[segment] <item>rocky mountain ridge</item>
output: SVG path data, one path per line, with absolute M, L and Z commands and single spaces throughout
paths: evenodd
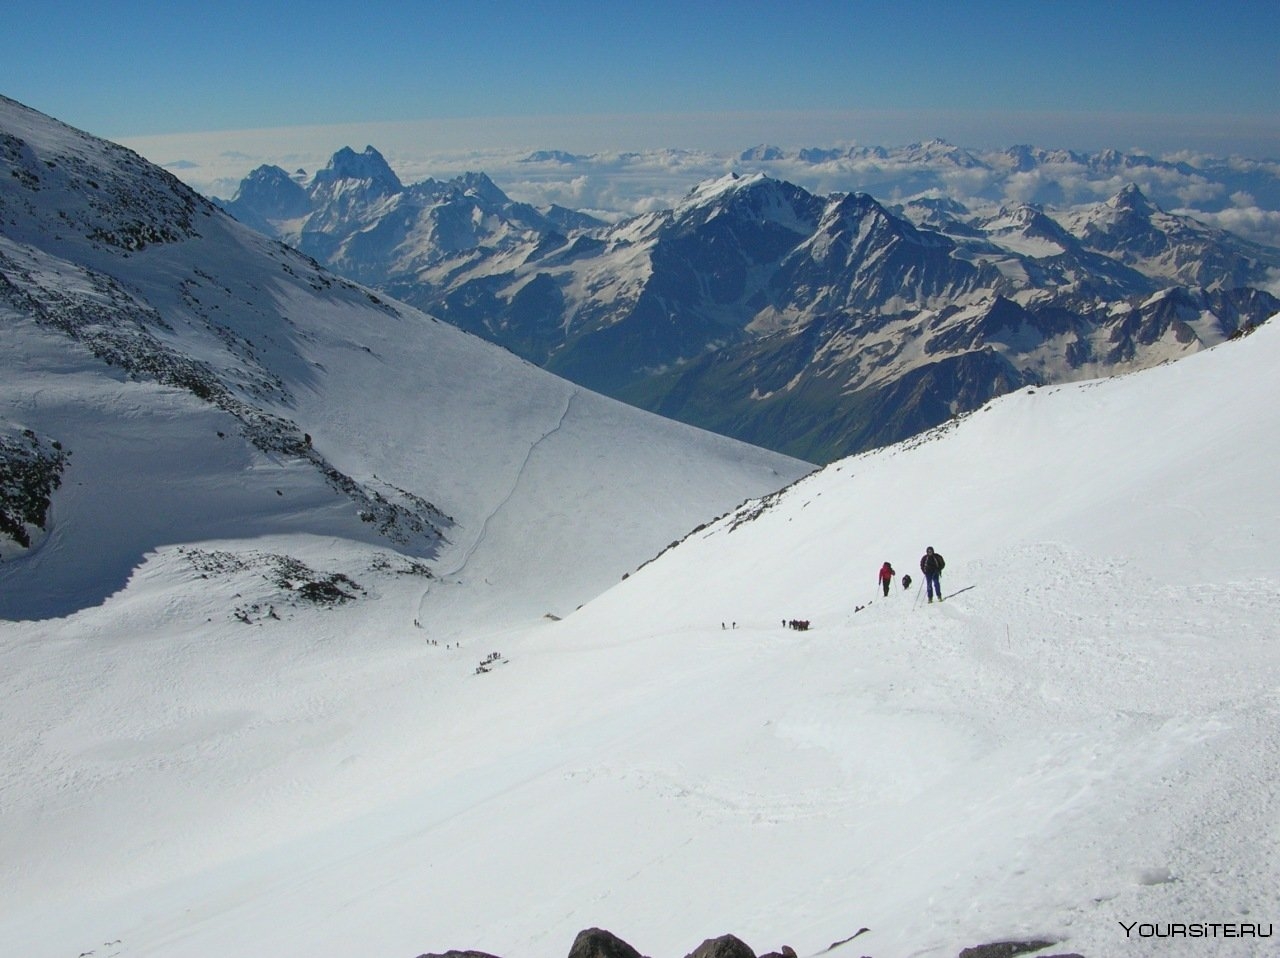
M 1280 303 L 1267 289 L 1280 273 L 1280 252 L 1158 208 L 1133 185 L 1103 203 L 1063 212 L 1029 204 L 983 213 L 942 197 L 922 197 L 891 207 L 862 192 L 821 196 L 763 174 L 731 174 L 700 184 L 673 208 L 606 225 L 549 217 L 508 199 L 484 174 L 386 192 L 394 173 L 342 179 L 349 157 L 341 155 L 311 179 L 308 214 L 269 225 L 339 271 L 353 275 L 576 382 L 668 416 L 816 462 L 902 439 L 1019 387 L 1083 379 L 1144 368 L 1219 342 L 1246 324 L 1262 322 Z M 244 189 L 227 208 L 260 220 L 271 207 L 254 207 L 252 190 Z M 330 198 L 337 182 L 345 183 L 341 205 Z M 253 175 L 281 182 L 283 171 Z
M 12 187 L 0 192 L 0 309 L 62 336 L 131 379 L 179 388 L 233 416 L 246 440 L 263 452 L 308 461 L 337 493 L 350 499 L 362 519 L 395 543 L 423 556 L 433 551 L 451 521 L 441 510 L 403 489 L 375 488 L 344 473 L 317 451 L 301 427 L 278 411 L 292 401 L 288 387 L 263 354 L 282 350 L 268 337 L 255 343 L 251 329 L 258 321 L 277 321 L 247 297 L 240 300 L 215 277 L 197 268 L 176 281 L 184 305 L 198 320 L 187 333 L 202 343 L 194 349 L 143 288 L 117 274 L 120 261 L 147 250 L 200 239 L 220 214 L 210 202 L 131 152 L 68 129 L 51 148 L 0 130 L 0 178 Z M 368 303 L 368 293 L 325 274 L 315 262 L 278 243 L 268 256 L 281 273 L 317 290 Z M 17 471 L 21 460 L 7 455 L 0 467 Z M 20 535 L 9 529 L 10 538 L 30 544 L 32 529 Z M 9 101 L 11 117 L 29 117 Z

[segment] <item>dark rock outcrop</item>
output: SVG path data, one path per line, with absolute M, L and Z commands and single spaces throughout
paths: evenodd
M 1027 941 L 1011 941 L 995 942 L 964 949 L 960 952 L 959 958 L 1007 958 L 1039 951 L 1052 946 L 1057 942 L 1041 940 L 1029 940 Z M 1083 958 L 1075 954 L 1059 954 L 1061 955 L 1043 956 L 1043 958 Z
M 706 940 L 685 958 L 756 958 L 752 949 L 742 941 L 733 935 L 726 934 L 717 938 Z
M 577 935 L 567 958 L 643 958 L 635 948 L 612 933 L 598 928 L 590 928 L 582 931 Z
M 635 948 L 612 933 L 599 928 L 589 928 L 578 933 L 567 958 L 645 958 Z M 1057 942 L 1046 940 L 1026 940 L 994 942 L 963 949 L 957 958 L 1014 958 L 1053 946 Z M 684 958 L 758 958 L 749 945 L 732 934 L 726 934 L 716 938 L 707 939 Z M 426 953 L 417 958 L 496 958 L 483 952 L 451 950 L 443 953 Z M 777 951 L 758 956 L 760 958 L 797 958 L 796 950 L 785 944 Z M 826 949 L 827 953 L 846 944 L 868 931 L 865 927 L 850 937 L 833 943 Z M 1083 958 L 1079 953 L 1044 955 L 1042 958 Z

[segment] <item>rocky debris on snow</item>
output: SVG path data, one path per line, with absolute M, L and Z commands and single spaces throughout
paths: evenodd
M 645 958 L 638 950 L 609 931 L 598 928 L 591 928 L 579 932 L 569 951 L 568 958 Z M 757 956 L 747 944 L 735 936 L 728 934 L 716 938 L 707 939 L 684 958 L 797 958 L 797 952 L 786 944 L 777 950 Z M 1025 941 L 1003 941 L 963 949 L 957 958 L 1009 958 L 1038 951 L 1055 945 L 1054 941 L 1029 940 Z M 470 950 L 451 950 L 441 953 L 424 953 L 417 958 L 498 958 L 488 953 Z M 844 945 L 868 931 L 863 927 L 859 932 L 845 939 L 833 943 L 826 951 L 830 951 Z M 1083 958 L 1077 954 L 1040 955 L 1040 958 Z
M 162 342 L 157 334 L 173 333 L 173 327 L 155 308 L 139 299 L 113 277 L 85 266 L 75 267 L 76 284 L 66 284 L 61 276 L 42 273 L 36 263 L 0 253 L 0 303 L 86 347 L 93 355 L 109 365 L 123 370 L 133 379 L 150 381 L 183 389 L 236 415 L 252 407 L 241 401 L 244 410 L 235 409 L 235 388 L 260 399 L 290 400 L 289 393 L 280 377 L 268 372 L 256 360 L 254 343 L 224 326 L 209 322 L 210 329 L 241 362 L 235 383 L 224 382 L 210 364 L 195 359 Z
M 278 592 L 272 600 L 264 599 L 258 602 L 242 604 L 233 611 L 233 617 L 248 625 L 268 619 L 281 619 L 276 607 L 305 603 L 321 606 L 332 606 L 347 603 L 365 593 L 365 588 L 344 573 L 336 572 L 320 573 L 293 556 L 260 552 L 234 553 L 229 551 L 179 547 L 178 552 L 183 555 L 193 568 L 203 576 L 227 576 L 257 569 Z
M 431 504 L 396 487 L 374 488 L 341 472 L 316 451 L 299 425 L 268 411 L 264 404 L 288 405 L 292 400 L 287 384 L 260 359 L 264 346 L 220 319 L 201 294 L 211 289 L 230 296 L 230 290 L 198 266 L 177 284 L 187 309 L 225 349 L 230 362 L 222 369 L 171 344 L 174 324 L 137 289 L 110 274 L 111 265 L 91 267 L 15 241 L 0 252 L 0 304 L 43 327 L 60 333 L 132 379 L 181 389 L 239 419 L 244 437 L 261 451 L 309 460 L 334 490 L 351 499 L 361 520 L 371 524 L 388 540 L 426 553 L 435 550 L 451 520 Z M 56 250 L 79 234 L 94 248 L 127 257 L 150 246 L 176 244 L 199 236 L 197 217 L 215 215 L 213 204 L 129 150 L 68 130 L 64 146 L 37 154 L 37 148 L 8 132 L 0 133 L 0 174 L 8 172 L 0 198 L 0 220 L 50 238 Z M 351 282 L 328 277 L 314 260 L 283 248 L 281 269 L 321 292 L 337 285 L 354 291 Z M 267 315 L 262 318 L 291 327 L 288 317 Z M 395 312 L 370 293 L 374 305 Z
M 280 620 L 280 616 L 276 611 L 274 605 L 264 605 L 260 603 L 254 603 L 248 606 L 239 606 L 233 612 L 233 618 L 245 624 L 254 624 L 266 619 Z
M 29 549 L 33 543 L 33 531 L 43 532 L 46 526 L 52 494 L 61 485 L 61 477 L 70 454 L 58 441 L 39 435 L 30 429 L 0 423 L 0 536 L 11 540 L 23 549 Z
M 369 567 L 371 572 L 384 572 L 399 575 L 410 575 L 430 578 L 434 577 L 429 567 L 424 562 L 396 555 L 377 554 L 371 559 Z
M 1039 951 L 1052 946 L 1057 942 L 1040 940 L 1029 940 L 1027 941 L 1005 941 L 986 944 L 964 949 L 960 953 L 959 958 L 1007 958 Z M 1042 955 L 1042 958 L 1083 958 L 1077 954 Z
M 35 195 L 76 196 L 78 200 L 56 209 L 62 229 L 81 233 L 100 246 L 126 255 L 153 245 L 172 243 L 198 235 L 195 216 L 212 212 L 213 204 L 181 183 L 175 176 L 145 161 L 141 156 L 116 144 L 101 145 L 105 157 L 72 147 L 53 155 L 38 156 L 25 140 L 0 130 L 0 164 L 9 168 L 10 176 L 25 192 L 11 196 L 13 211 L 0 197 L 0 213 L 36 212 L 48 203 L 35 203 Z M 76 138 L 88 143 L 86 133 Z
M 42 282 L 20 264 L 0 253 L 0 302 L 83 345 L 106 364 L 123 370 L 132 378 L 185 390 L 237 418 L 245 439 L 264 452 L 309 460 L 332 488 L 351 499 L 361 520 L 373 525 L 381 536 L 400 545 L 437 543 L 453 520 L 432 504 L 407 491 L 383 482 L 381 490 L 360 482 L 335 468 L 312 444 L 309 436 L 295 423 L 264 410 L 247 399 L 289 399 L 283 380 L 246 361 L 238 382 L 227 382 L 211 365 L 184 354 L 161 341 L 152 329 L 166 330 L 170 326 L 154 308 L 140 302 L 111 277 L 84 268 L 84 288 L 73 293 Z M 253 345 L 246 343 L 242 351 L 249 359 Z
M 230 574 L 254 568 L 268 568 L 271 573 L 268 578 L 281 588 L 296 588 L 295 582 L 314 577 L 315 573 L 304 563 L 294 557 L 276 553 L 253 552 L 237 553 L 224 550 L 209 550 L 180 546 L 177 551 L 202 575 Z M 433 574 L 424 563 L 398 555 L 379 553 L 369 561 L 370 572 L 400 575 L 414 575 L 432 578 Z
M 335 573 L 306 581 L 297 587 L 297 593 L 302 600 L 321 605 L 331 605 L 344 603 L 355 598 L 354 593 L 348 591 L 344 586 L 359 591 L 363 591 L 355 581 L 340 573 Z

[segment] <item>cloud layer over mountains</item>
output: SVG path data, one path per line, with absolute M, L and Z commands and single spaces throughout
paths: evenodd
M 469 171 L 484 171 L 514 199 L 540 206 L 554 204 L 592 212 L 613 219 L 673 206 L 694 184 L 732 172 L 763 172 L 818 193 L 865 190 L 885 202 L 897 202 L 923 193 L 946 194 L 973 208 L 1032 202 L 1060 207 L 1099 202 L 1133 182 L 1164 209 L 1188 214 L 1257 242 L 1280 247 L 1280 160 L 1185 151 L 1160 155 L 1110 150 L 1081 151 L 1054 144 L 979 150 L 937 141 L 895 146 L 817 144 L 803 148 L 762 145 L 730 152 L 672 148 L 601 152 L 555 149 L 554 143 L 535 149 L 434 150 L 430 137 L 414 139 L 392 127 L 358 131 L 373 138 L 405 183 L 429 178 L 448 179 Z M 245 139 L 248 150 L 226 151 L 225 139 L 214 136 L 173 141 L 157 137 L 133 145 L 207 195 L 230 197 L 249 170 L 264 164 L 315 172 L 339 145 L 334 132 L 317 129 L 305 137 L 261 134 Z M 366 140 L 347 144 L 358 149 Z

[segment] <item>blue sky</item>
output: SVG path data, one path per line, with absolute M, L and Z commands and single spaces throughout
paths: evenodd
M 6 19 L 0 46 L 0 92 L 93 133 L 115 139 L 159 134 L 431 119 L 546 117 L 548 138 L 561 123 L 590 128 L 595 117 L 602 141 L 622 116 L 699 116 L 708 127 L 719 117 L 772 117 L 788 132 L 804 117 L 859 116 L 901 121 L 902 142 L 967 130 L 970 147 L 1022 143 L 1083 148 L 1146 146 L 1154 150 L 1209 147 L 1279 157 L 1280 2 L 1089 2 L 995 2 L 752 2 L 545 0 L 518 2 L 239 2 L 49 1 Z M 1055 117 L 1074 139 L 1051 142 L 1021 132 L 1053 128 Z M 763 122 L 759 140 L 777 141 Z

